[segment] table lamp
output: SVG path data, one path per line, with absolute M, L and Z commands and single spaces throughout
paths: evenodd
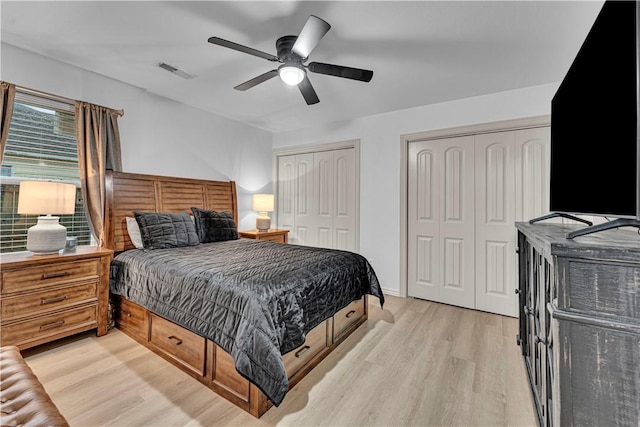
M 271 219 L 266 213 L 274 210 L 274 195 L 270 194 L 254 194 L 252 202 L 252 210 L 260 212 L 256 220 L 256 228 L 260 231 L 268 231 L 271 225 Z
M 65 248 L 66 240 L 66 227 L 58 223 L 60 218 L 51 214 L 73 214 L 75 210 L 76 186 L 70 183 L 47 181 L 22 181 L 20 184 L 17 214 L 35 214 L 39 215 L 37 224 L 28 229 L 27 238 L 27 249 L 36 255 L 56 253 L 60 250 Z

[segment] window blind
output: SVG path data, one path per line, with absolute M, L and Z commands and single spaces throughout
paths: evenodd
M 0 203 L 0 252 L 9 252 L 26 250 L 27 229 L 37 222 L 37 215 L 18 215 L 16 211 L 18 202 L 19 184 L 21 180 L 58 180 L 75 183 L 77 188 L 75 215 L 60 215 L 60 223 L 66 227 L 68 236 L 77 236 L 79 244 L 90 244 L 90 231 L 81 196 L 76 133 L 75 109 L 73 104 L 59 101 L 16 90 L 14 108 L 1 168 Z

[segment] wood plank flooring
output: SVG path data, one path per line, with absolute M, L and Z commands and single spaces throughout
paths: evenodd
M 370 298 L 370 319 L 351 336 L 289 393 L 280 407 L 271 409 L 260 419 L 256 419 L 233 405 L 117 330 L 112 330 L 105 336 L 98 338 L 92 333 L 85 333 L 52 345 L 24 351 L 25 358 L 71 426 L 436 426 L 535 426 L 533 408 L 523 363 L 515 338 L 517 331 L 517 319 L 419 300 L 389 297 L 382 311 L 376 298 Z

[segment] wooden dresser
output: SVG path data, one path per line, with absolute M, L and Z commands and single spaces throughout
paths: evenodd
M 97 329 L 97 336 L 105 335 L 108 329 L 109 267 L 113 255 L 113 251 L 92 246 L 79 246 L 76 250 L 52 255 L 34 255 L 29 252 L 0 254 L 1 271 L 0 276 L 0 320 L 2 345 L 14 345 L 22 349 L 28 348 L 83 331 Z
M 517 223 L 519 271 L 520 328 L 517 339 L 522 351 L 540 426 L 640 426 L 640 235 L 629 229 L 613 230 L 577 237 L 571 241 L 565 238 L 566 233 L 584 226 L 574 225 Z
M 288 236 L 289 230 L 285 229 L 269 229 L 268 231 L 264 231 L 253 230 L 243 231 L 239 232 L 239 237 L 244 238 L 248 238 L 258 240 L 264 240 L 277 242 L 282 243 L 288 243 Z

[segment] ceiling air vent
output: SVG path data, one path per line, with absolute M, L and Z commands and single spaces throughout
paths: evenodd
M 196 77 L 196 75 L 195 74 L 191 74 L 181 70 L 176 67 L 163 62 L 160 62 L 158 65 L 159 67 L 168 71 L 187 80 Z

